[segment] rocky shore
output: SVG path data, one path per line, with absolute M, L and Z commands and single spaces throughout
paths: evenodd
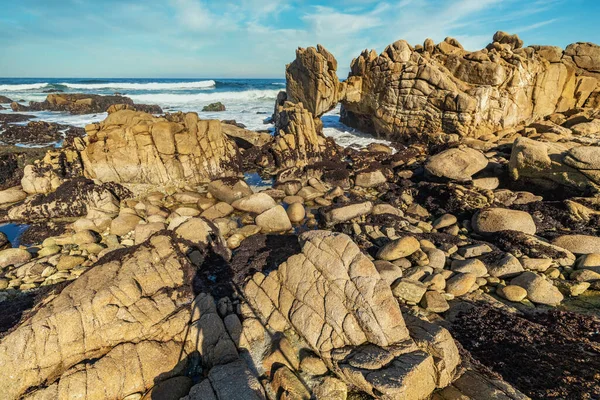
M 51 93 L 45 103 L 13 106 L 17 111 L 58 110 L 79 113 L 109 112 L 106 120 L 78 129 L 42 122 L 13 125 L 28 118 L 0 113 L 3 144 L 62 142 L 60 147 L 34 151 L 8 147 L 0 156 L 0 220 L 33 226 L 18 248 L 0 234 L 0 399 L 354 399 L 449 400 L 600 399 L 600 47 L 584 42 L 563 49 L 546 46 L 524 47 L 519 37 L 498 31 L 489 47 L 469 53 L 454 39 L 414 46 L 399 40 L 380 53 L 364 52 L 352 62 L 349 79 L 338 80 L 336 58 L 323 47 L 298 49 L 296 59 L 286 69 L 287 86 L 273 107 L 274 135 L 247 130 L 231 121 L 201 120 L 195 112 L 165 114 L 151 106 L 134 105 L 127 97 L 104 99 Z M 363 149 L 343 148 L 323 135 L 321 116 L 341 102 L 343 122 L 392 141 L 392 145 L 373 144 Z M 272 184 L 253 187 L 252 174 Z

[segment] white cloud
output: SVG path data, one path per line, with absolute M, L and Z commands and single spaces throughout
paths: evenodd
M 331 8 L 322 6 L 315 6 L 313 13 L 302 16 L 302 20 L 308 23 L 313 31 L 318 35 L 322 35 L 326 34 L 334 36 L 353 34 L 357 34 L 366 29 L 380 26 L 384 23 L 377 14 L 380 12 L 373 12 L 362 15 L 351 14 L 339 12 Z

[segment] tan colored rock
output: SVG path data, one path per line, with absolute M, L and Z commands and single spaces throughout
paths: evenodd
M 140 224 L 136 225 L 135 229 L 134 240 L 136 245 L 140 244 L 144 242 L 154 234 L 162 230 L 166 229 L 165 223 L 159 222 L 153 222 L 155 223 Z
M 550 143 L 537 141 L 526 138 L 520 138 L 514 143 L 509 165 L 509 171 L 513 179 L 530 183 L 547 190 L 568 189 L 580 192 L 593 191 L 597 192 L 600 187 L 600 167 L 599 146 L 582 146 L 574 142 L 558 143 Z
M 276 168 L 283 169 L 296 167 L 301 168 L 322 161 L 330 161 L 339 159 L 336 146 L 331 138 L 326 138 L 322 132 L 322 121 L 301 105 L 286 101 L 276 104 L 275 117 L 275 125 L 276 133 L 274 141 L 270 146 L 270 150 L 273 155 Z
M 250 195 L 254 193 L 244 180 L 237 180 L 233 181 L 229 180 L 217 180 L 210 183 L 207 188 L 208 192 L 217 199 L 230 204 L 237 200 Z
M 225 217 L 229 215 L 234 212 L 234 208 L 226 202 L 220 202 L 207 209 L 201 213 L 201 216 L 209 220 L 213 220 Z
M 24 263 L 28 261 L 32 258 L 31 254 L 26 250 L 18 248 L 8 248 L 0 251 L 0 270 L 10 265 L 18 265 Z
M 245 212 L 249 212 L 259 214 L 269 209 L 274 207 L 276 203 L 274 199 L 268 195 L 263 193 L 256 193 L 240 199 L 235 201 L 231 204 L 235 209 L 240 210 Z
M 325 219 L 328 224 L 333 225 L 340 223 L 349 221 L 355 218 L 371 213 L 374 205 L 370 202 L 364 202 L 362 203 L 352 204 L 350 205 L 338 207 L 326 211 L 324 215 Z
M 376 171 L 357 173 L 355 180 L 355 185 L 357 186 L 369 188 L 378 186 L 386 182 L 387 180 L 381 170 L 374 170 Z
M 312 113 L 315 117 L 319 117 L 334 108 L 345 93 L 345 85 L 339 82 L 337 75 L 337 60 L 323 47 L 319 44 L 317 47 L 301 48 L 296 49 L 296 59 L 286 67 L 286 92 L 289 100 L 295 103 L 302 103 L 306 109 Z
M 445 290 L 446 292 L 455 296 L 461 296 L 468 293 L 471 289 L 477 280 L 477 276 L 473 274 L 469 273 L 458 273 L 447 280 Z
M 419 241 L 415 238 L 411 236 L 406 236 L 392 241 L 383 246 L 377 253 L 377 258 L 381 260 L 392 261 L 409 256 L 415 252 L 420 249 L 420 245 Z
M 292 229 L 292 225 L 287 213 L 281 205 L 278 205 L 264 212 L 257 216 L 255 220 L 257 225 L 260 227 L 263 233 L 284 232 Z
M 527 296 L 530 301 L 536 303 L 555 306 L 561 303 L 564 297 L 556 287 L 551 282 L 532 272 L 525 272 L 511 280 L 510 284 L 522 287 L 527 291 Z
M 585 235 L 563 235 L 556 238 L 552 241 L 552 244 L 570 251 L 575 254 L 587 254 L 600 253 L 600 237 Z
M 521 232 L 532 235 L 536 233 L 536 226 L 532 218 L 527 212 L 500 208 L 488 208 L 477 212 L 472 219 L 472 224 L 475 231 L 480 234 L 485 235 L 490 235 L 496 232 L 506 230 L 512 230 Z
M 297 203 L 290 204 L 288 208 L 287 209 L 287 213 L 289 218 L 292 223 L 298 223 L 302 221 L 305 217 L 306 215 L 306 211 L 302 203 L 301 203 L 295 202 Z
M 60 258 L 56 267 L 58 271 L 70 270 L 82 264 L 86 259 L 85 257 L 79 256 L 64 255 L 60 257 Z
M 203 183 L 219 177 L 236 176 L 239 172 L 238 147 L 221 131 L 221 122 L 214 120 L 200 120 L 195 113 L 181 113 L 171 114 L 164 117 L 155 117 L 150 114 L 128 110 L 122 110 L 110 114 L 103 122 L 94 125 L 88 130 L 87 145 L 81 153 L 86 176 L 104 182 L 116 182 L 132 184 L 166 184 L 178 186 Z
M 111 234 L 122 236 L 134 230 L 136 227 L 142 220 L 139 216 L 130 214 L 122 214 L 111 222 L 110 229 Z
M 437 154 L 429 158 L 425 166 L 425 170 L 431 175 L 459 181 L 463 181 L 470 180 L 474 174 L 484 169 L 487 165 L 488 161 L 484 154 L 477 150 L 466 147 L 464 148 L 453 148 Z
M 25 199 L 27 197 L 27 193 L 17 188 L 12 188 L 0 191 L 0 205 L 5 204 L 9 204 L 18 202 Z

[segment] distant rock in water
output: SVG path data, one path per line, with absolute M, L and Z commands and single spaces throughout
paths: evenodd
M 85 114 L 106 112 L 112 105 L 125 105 L 130 109 L 156 114 L 162 113 L 162 109 L 157 105 L 153 105 L 135 104 L 130 98 L 122 96 L 104 96 L 92 94 L 49 94 L 44 102 L 30 102 L 28 107 L 15 103 L 10 104 L 13 111 L 57 111 L 68 112 L 72 114 Z
M 340 84 L 336 76 L 336 62 L 332 55 L 321 47 L 297 50 L 296 60 L 288 65 L 286 73 L 288 96 L 293 102 L 301 102 L 317 117 L 342 102 L 341 121 L 350 126 L 393 140 L 415 141 L 420 139 L 438 142 L 455 142 L 464 137 L 480 138 L 491 135 L 500 130 L 530 123 L 545 116 L 579 107 L 594 108 L 600 106 L 600 46 L 590 43 L 570 44 L 565 50 L 550 46 L 537 46 L 523 47 L 523 42 L 515 35 L 497 31 L 492 42 L 484 49 L 473 52 L 466 51 L 455 38 L 447 38 L 437 45 L 429 38 L 423 44 L 412 47 L 404 39 L 391 44 L 379 55 L 373 50 L 364 52 L 353 61 L 348 79 Z
M 48 90 L 44 90 L 43 93 L 63 93 L 64 91 L 65 90 L 57 89 L 46 89 Z
M 17 102 L 12 102 L 10 105 L 12 111 L 16 112 L 31 111 L 31 109 L 27 106 L 21 104 Z
M 212 103 L 204 107 L 203 107 L 202 111 L 205 112 L 217 112 L 226 111 L 226 109 L 225 105 L 220 102 L 215 102 L 217 103 Z
M 1 95 L 0 96 L 0 103 L 12 103 L 12 100 L 9 98 L 5 96 Z

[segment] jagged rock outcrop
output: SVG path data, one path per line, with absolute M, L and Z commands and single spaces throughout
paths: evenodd
M 275 123 L 276 133 L 273 142 L 268 145 L 277 169 L 283 169 L 296 167 L 300 168 L 323 161 L 334 161 L 339 159 L 336 143 L 330 138 L 326 138 L 322 132 L 322 122 L 300 103 L 296 104 L 288 101 L 283 98 L 279 99 L 275 112 Z
M 555 190 L 561 188 L 575 191 L 581 193 L 598 192 L 600 188 L 600 146 L 587 146 L 572 142 L 551 143 L 538 141 L 526 138 L 519 138 L 513 145 L 509 166 L 510 173 L 513 179 L 535 185 L 546 190 Z
M 239 358 L 236 346 L 218 313 L 215 299 L 207 292 L 195 293 L 194 277 L 199 266 L 190 260 L 200 260 L 211 251 L 219 251 L 217 242 L 190 242 L 177 230 L 173 233 L 159 232 L 142 244 L 127 250 L 119 250 L 105 257 L 70 285 L 47 297 L 23 318 L 20 323 L 3 337 L 0 343 L 0 398 L 55 399 L 70 398 L 93 399 L 121 399 L 131 395 L 153 397 L 170 384 L 185 396 L 193 383 L 185 375 L 194 374 L 199 362 L 209 375 L 200 385 L 209 389 L 210 398 L 224 399 L 233 398 L 231 389 L 235 388 L 239 399 L 264 399 L 262 387 L 245 362 Z M 205 398 L 193 396 L 200 391 L 192 387 L 190 399 Z M 201 257 L 188 257 L 191 251 L 200 252 Z M 207 232 L 213 229 L 205 223 Z
M 270 328 L 276 331 L 294 330 L 328 366 L 343 380 L 378 398 L 424 399 L 437 387 L 444 387 L 449 383 L 456 367 L 460 361 L 457 349 L 449 333 L 426 322 L 412 321 L 412 328 L 407 326 L 389 285 L 379 274 L 374 265 L 346 235 L 324 231 L 313 231 L 301 235 L 302 253 L 292 256 L 276 270 L 267 275 L 258 272 L 246 285 L 245 292 L 252 306 Z
M 319 44 L 317 47 L 301 48 L 296 49 L 296 59 L 286 66 L 286 91 L 289 101 L 296 103 L 302 103 L 306 109 L 312 113 L 315 117 L 319 117 L 334 108 L 345 95 L 345 84 L 339 82 L 337 75 L 337 62 L 334 56 Z
M 339 99 L 342 103 L 342 123 L 393 140 L 413 140 L 455 141 L 462 137 L 490 137 L 494 132 L 521 124 L 527 124 L 547 115 L 579 107 L 598 107 L 600 103 L 600 46 L 590 43 L 578 43 L 570 45 L 564 50 L 549 46 L 522 47 L 523 42 L 516 36 L 497 31 L 491 44 L 484 49 L 473 52 L 466 51 L 455 39 L 449 38 L 436 45 L 429 39 L 421 46 L 412 47 L 402 39 L 390 45 L 379 55 L 373 50 L 364 52 L 352 62 L 349 77 L 343 84 L 335 84 L 335 60 L 324 48 L 299 50 L 294 62 L 287 67 L 288 91 L 291 100 L 303 102 L 307 108 L 317 115 L 334 107 Z
M 7 217 L 11 220 L 41 220 L 57 218 L 67 218 L 84 216 L 90 213 L 101 214 L 109 218 L 117 216 L 119 209 L 119 201 L 130 197 L 131 193 L 119 184 L 113 183 L 107 183 L 100 185 L 95 185 L 93 181 L 81 177 L 68 181 L 59 186 L 56 191 L 46 194 L 40 194 L 28 197 L 24 202 L 9 209 Z
M 59 111 L 68 112 L 72 114 L 83 114 L 107 112 L 112 107 L 116 105 L 127 107 L 128 109 L 157 114 L 162 113 L 162 109 L 157 105 L 135 104 L 130 98 L 123 96 L 106 96 L 91 94 L 68 94 L 60 93 L 56 94 L 49 94 L 44 102 L 37 102 L 31 101 L 27 107 L 17 103 L 10 104 L 13 111 Z
M 196 113 L 181 113 L 158 117 L 145 113 L 128 110 L 122 110 L 110 114 L 105 121 L 87 126 L 87 146 L 80 152 L 86 176 L 104 182 L 117 182 L 127 184 L 168 184 L 175 185 L 198 184 L 222 177 L 239 175 L 239 156 L 237 146 L 222 131 L 220 122 L 216 120 L 200 120 Z

